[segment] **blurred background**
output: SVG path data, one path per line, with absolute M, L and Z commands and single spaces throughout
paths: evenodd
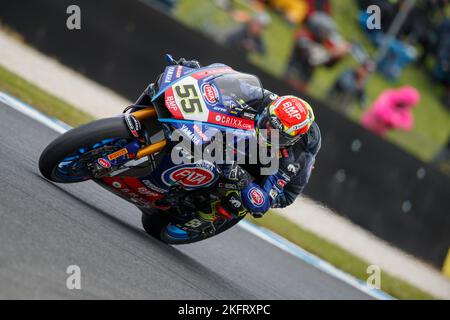
M 296 94 L 312 102 L 323 137 L 322 148 L 310 182 L 305 191 L 306 196 L 331 209 L 337 215 L 393 246 L 419 259 L 436 271 L 450 274 L 450 263 L 444 268 L 450 247 L 450 171 L 449 146 L 450 124 L 450 6 L 447 0 L 161 0 L 34 1 L 17 0 L 0 2 L 0 17 L 3 29 L 60 63 L 130 100 L 135 100 L 146 86 L 163 70 L 165 53 L 171 53 L 175 58 L 198 59 L 202 65 L 221 61 L 240 71 L 257 74 L 266 88 L 279 94 Z M 66 29 L 66 7 L 71 4 L 79 5 L 82 13 L 82 26 L 80 30 Z M 82 94 L 73 88 L 73 96 Z M 295 208 L 300 216 L 303 209 Z
M 449 72 L 450 60 L 450 8 L 447 0 L 419 0 L 415 1 L 389 0 L 353 0 L 349 1 L 327 0 L 268 0 L 264 1 L 222 0 L 207 1 L 186 0 L 182 1 L 158 1 L 161 5 L 180 21 L 210 36 L 212 40 L 241 51 L 249 61 L 297 89 L 323 101 L 355 122 L 359 122 L 369 129 L 399 146 L 422 160 L 435 163 L 449 175 L 450 171 L 448 160 L 448 139 L 450 132 L 450 119 L 448 113 L 450 106 Z M 369 112 L 382 95 L 392 93 L 395 101 L 395 90 L 406 86 L 414 88 L 417 96 L 410 104 L 406 101 L 393 102 L 392 114 L 384 119 L 377 119 L 377 112 Z M 366 10 L 371 4 L 380 7 L 380 29 L 369 30 L 367 25 L 370 15 Z M 406 103 L 412 114 L 397 113 L 394 105 Z M 371 118 L 382 123 L 380 128 L 371 123 Z

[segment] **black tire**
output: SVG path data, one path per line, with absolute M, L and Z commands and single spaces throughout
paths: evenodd
M 72 182 L 57 177 L 54 173 L 55 167 L 67 156 L 86 146 L 90 146 L 104 139 L 113 138 L 119 138 L 132 139 L 134 138 L 125 123 L 123 117 L 114 117 L 97 120 L 72 129 L 57 138 L 46 147 L 42 153 L 39 160 L 39 169 L 44 177 L 52 181 L 62 183 L 68 183 Z
M 149 210 L 145 212 L 143 210 L 141 219 L 142 225 L 147 234 L 161 241 L 162 241 L 161 236 L 162 230 L 169 224 L 170 220 L 168 214 L 155 209 L 156 210 Z
M 166 213 L 158 210 L 154 210 L 146 212 L 142 211 L 142 215 L 141 220 L 143 227 L 147 234 L 165 243 L 173 245 L 194 243 L 200 241 L 210 238 L 219 234 L 227 230 L 237 224 L 244 216 L 229 221 L 223 226 L 213 235 L 209 237 L 205 238 L 183 239 L 174 239 L 166 234 L 165 229 L 171 221 L 170 216 Z

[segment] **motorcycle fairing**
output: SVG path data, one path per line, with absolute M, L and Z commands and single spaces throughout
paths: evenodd
M 211 137 L 219 130 L 223 132 L 231 130 L 239 138 L 248 139 L 255 137 L 254 118 L 248 118 L 240 117 L 237 110 L 245 108 L 245 99 L 239 100 L 223 96 L 219 87 L 215 85 L 215 79 L 219 76 L 230 74 L 246 76 L 221 63 L 202 68 L 194 69 L 175 65 L 167 66 L 161 78 L 159 90 L 151 100 L 154 101 L 163 94 L 165 105 L 174 118 L 158 118 L 159 121 L 183 132 L 195 144 L 203 146 L 211 141 Z M 133 202 L 144 207 L 154 206 L 154 201 L 171 195 L 183 190 L 192 190 L 211 187 L 218 180 L 220 175 L 215 165 L 202 160 L 195 163 L 174 164 L 168 151 L 158 165 L 149 175 L 137 177 L 110 177 L 102 179 L 107 185 L 111 186 Z M 251 88 L 258 90 L 262 89 L 258 80 L 255 76 Z M 191 99 L 196 99 L 192 105 L 186 103 Z M 187 101 L 183 102 L 183 95 Z
M 222 95 L 221 90 L 215 83 L 213 79 L 220 75 L 233 73 L 240 74 L 226 65 L 219 64 L 199 69 L 191 69 L 187 70 L 183 73 L 185 67 L 175 66 L 167 67 L 161 80 L 161 88 L 152 100 L 154 100 L 164 93 L 164 103 L 166 107 L 175 119 L 207 122 L 240 129 L 249 130 L 254 129 L 254 119 L 241 117 L 239 116 L 243 109 L 243 107 L 229 98 Z
M 161 199 L 179 191 L 180 189 L 188 191 L 200 188 L 206 188 L 214 184 L 219 178 L 220 174 L 215 166 L 205 161 L 198 161 L 195 163 L 174 164 L 171 159 L 170 154 L 168 154 L 157 168 L 148 175 L 139 177 L 108 177 L 102 178 L 103 182 L 117 190 L 124 196 L 140 206 L 148 208 L 154 206 L 154 201 Z
M 175 65 L 167 66 L 162 76 L 159 89 L 157 93 L 153 96 L 152 101 L 153 102 L 170 87 L 174 85 L 178 81 L 184 79 L 187 75 L 192 75 L 196 78 L 204 78 L 208 76 L 212 76 L 219 73 L 230 72 L 237 72 L 230 67 L 226 65 L 217 63 L 209 66 L 197 69 L 190 68 L 183 66 L 179 65 Z

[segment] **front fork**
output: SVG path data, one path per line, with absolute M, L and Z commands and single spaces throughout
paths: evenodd
M 142 141 L 145 139 L 140 139 L 136 132 L 140 129 L 140 123 L 148 119 L 156 116 L 156 110 L 152 107 L 148 107 L 125 115 L 125 121 L 130 131 L 137 138 L 119 150 L 106 155 L 104 157 L 97 159 L 98 174 L 101 176 L 107 173 L 131 160 L 137 160 L 156 153 L 162 150 L 167 144 L 166 138 L 148 145 L 142 146 Z M 131 115 L 134 119 L 130 120 Z M 137 124 L 133 122 L 137 120 Z
M 165 147 L 167 143 L 166 139 L 163 139 L 155 143 L 145 146 L 137 151 L 136 158 L 135 157 L 136 160 L 144 157 L 147 156 L 151 155 L 160 151 Z M 154 107 L 149 107 L 131 113 L 132 116 L 137 120 L 142 123 L 145 120 L 157 116 L 156 111 Z

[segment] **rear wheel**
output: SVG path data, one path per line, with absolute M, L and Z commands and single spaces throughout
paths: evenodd
M 168 214 L 159 210 L 148 210 L 142 213 L 141 221 L 144 229 L 148 234 L 157 239 L 161 241 L 161 230 L 167 226 L 170 222 Z
M 179 244 L 187 244 L 199 241 L 212 237 L 225 231 L 239 222 L 244 216 L 224 221 L 223 223 L 219 225 L 214 233 L 210 235 L 205 235 L 198 232 L 187 232 L 177 227 L 171 220 L 170 215 L 166 212 L 158 210 L 150 211 L 143 211 L 141 220 L 144 230 L 153 237 L 165 243 L 174 245 Z

